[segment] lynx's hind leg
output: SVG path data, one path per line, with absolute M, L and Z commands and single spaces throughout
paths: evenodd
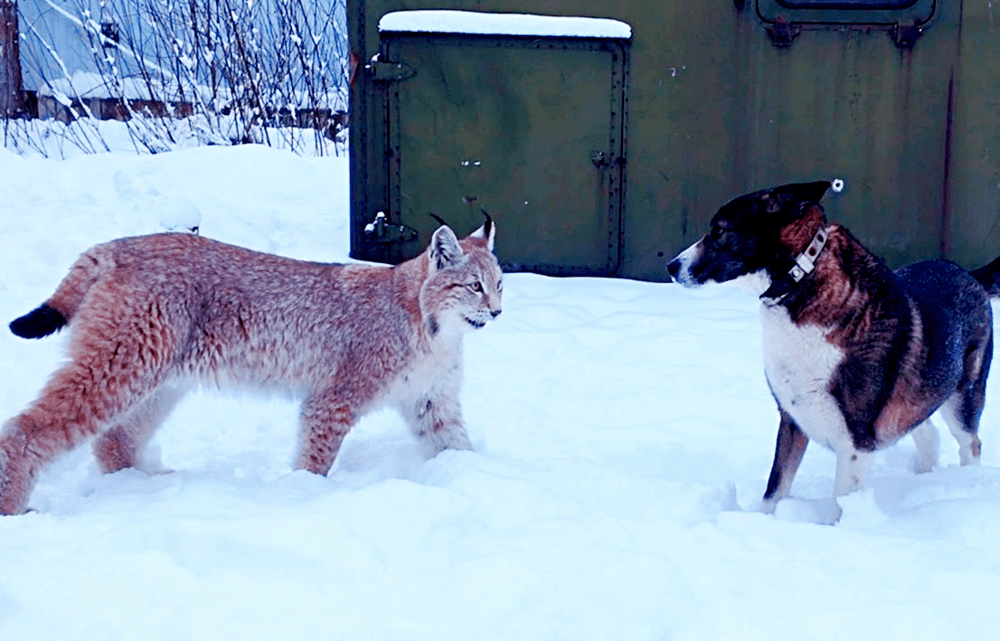
M 459 401 L 445 396 L 422 396 L 415 404 L 403 409 L 402 413 L 411 431 L 418 439 L 424 452 L 429 458 L 447 449 L 462 450 L 473 450 L 461 414 L 461 407 Z
M 135 371 L 131 376 L 119 371 L 118 376 L 103 378 L 95 370 L 95 363 L 73 361 L 56 373 L 33 404 L 7 422 L 0 436 L 0 514 L 23 513 L 38 474 L 45 466 L 99 432 L 106 425 L 128 411 L 143 395 L 143 388 L 151 383 L 141 382 L 146 377 Z
M 130 467 L 151 471 L 143 468 L 143 450 L 157 430 L 184 396 L 186 391 L 182 388 L 173 386 L 162 386 L 121 418 L 112 426 L 98 436 L 93 445 L 93 451 L 99 467 L 103 473 L 112 473 Z
M 0 514 L 15 514 L 24 512 L 39 471 L 60 456 L 119 420 L 158 387 L 166 368 L 176 355 L 177 343 L 154 300 L 144 300 L 140 292 L 115 292 L 113 284 L 100 294 L 101 300 L 90 310 L 81 312 L 76 320 L 69 346 L 70 361 L 54 373 L 35 401 L 19 414 L 7 421 L 0 435 Z

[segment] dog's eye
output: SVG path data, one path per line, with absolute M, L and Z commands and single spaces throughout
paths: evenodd
M 711 231 L 711 237 L 713 240 L 720 241 L 723 239 L 728 232 L 728 230 L 719 226 L 714 226 Z

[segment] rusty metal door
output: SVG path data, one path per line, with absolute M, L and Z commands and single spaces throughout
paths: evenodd
M 389 258 L 394 261 L 408 258 L 422 251 L 437 224 L 429 214 L 437 214 L 462 234 L 481 224 L 483 209 L 498 221 L 497 255 L 506 269 L 565 275 L 613 275 L 620 265 L 622 203 L 625 165 L 626 44 L 613 39 L 396 33 L 383 33 L 380 60 L 371 65 L 375 79 L 385 83 L 388 175 L 388 219 L 394 226 L 417 233 L 403 234 Z
M 434 223 L 426 213 L 432 210 L 465 231 L 479 224 L 480 205 L 498 216 L 501 255 L 511 263 L 552 273 L 611 273 L 630 278 L 666 280 L 665 260 L 700 236 L 717 208 L 733 196 L 773 185 L 839 177 L 848 182 L 844 193 L 824 200 L 829 217 L 847 226 L 893 268 L 920 258 L 946 256 L 972 269 L 997 256 L 1000 246 L 1000 2 L 944 2 L 940 0 L 629 0 L 600 4 L 600 14 L 633 27 L 619 54 L 611 44 L 545 51 L 559 40 L 533 39 L 505 45 L 502 39 L 396 37 L 379 30 L 383 16 L 432 3 L 397 0 L 360 0 L 351 4 L 351 45 L 361 70 L 374 56 L 411 65 L 415 75 L 396 83 L 389 71 L 358 73 L 351 93 L 352 257 L 392 262 L 419 251 Z M 579 0 L 540 3 L 533 0 L 436 0 L 434 7 L 503 16 L 543 11 L 563 17 L 593 15 L 596 3 Z M 421 231 L 420 239 L 399 245 L 373 241 L 363 231 L 379 211 L 390 211 Z M 628 172 L 615 165 L 624 159 L 624 127 L 627 103 Z M 628 102 L 613 87 L 627 76 Z

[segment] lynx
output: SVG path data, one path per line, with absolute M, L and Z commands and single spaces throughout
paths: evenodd
M 502 272 L 493 253 L 495 226 L 489 217 L 484 225 L 461 241 L 448 226 L 439 226 L 423 254 L 393 267 L 311 263 L 260 253 L 190 234 L 170 233 L 120 239 L 91 248 L 77 260 L 50 299 L 33 311 L 10 324 L 17 336 L 37 339 L 69 326 L 68 362 L 54 373 L 35 401 L 5 424 L 0 435 L 0 514 L 24 513 L 40 469 L 91 437 L 99 469 L 107 473 L 139 465 L 146 443 L 187 391 L 197 385 L 266 390 L 302 400 L 295 468 L 326 475 L 346 435 L 362 416 L 378 407 L 395 406 L 430 457 L 445 449 L 471 450 L 459 403 L 464 331 L 481 328 L 501 313 Z

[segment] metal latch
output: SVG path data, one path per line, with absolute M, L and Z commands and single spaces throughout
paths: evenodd
M 416 73 L 416 69 L 401 62 L 384 62 L 380 60 L 377 53 L 365 67 L 368 72 L 374 81 L 388 82 L 393 81 L 401 81 L 413 77 Z
M 368 242 L 383 244 L 399 243 L 412 241 L 417 239 L 419 234 L 416 229 L 400 224 L 395 224 L 389 223 L 384 212 L 378 211 L 374 220 L 365 226 L 364 231 L 366 238 Z

